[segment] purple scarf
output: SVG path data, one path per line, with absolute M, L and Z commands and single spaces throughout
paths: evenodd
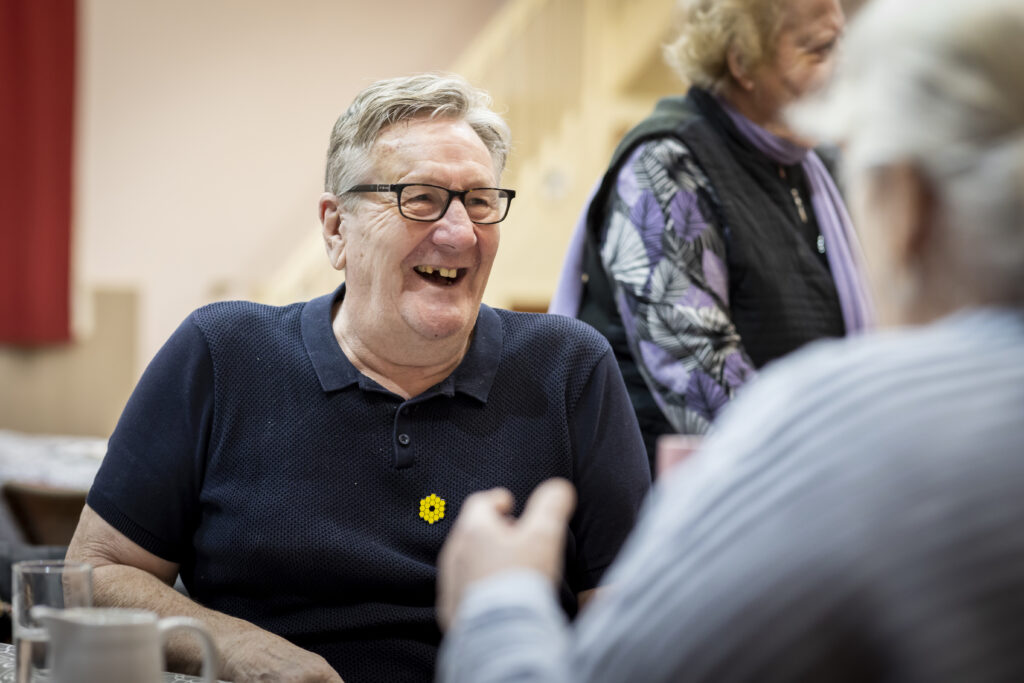
M 844 202 L 830 174 L 819 157 L 814 151 L 778 137 L 757 125 L 738 112 L 719 97 L 718 102 L 740 132 L 755 148 L 774 162 L 785 165 L 800 163 L 810 185 L 812 206 L 826 246 L 826 253 L 842 310 L 847 336 L 874 327 L 874 311 L 866 287 L 860 246 Z
M 847 334 L 873 328 L 874 312 L 865 285 L 859 244 L 841 196 L 825 166 L 814 151 L 784 140 L 758 126 L 719 99 L 719 103 L 742 134 L 755 148 L 777 163 L 791 165 L 800 162 L 810 184 L 812 207 L 825 242 L 831 273 L 836 286 Z M 582 297 L 582 284 L 581 279 L 587 215 L 590 203 L 600 184 L 599 180 L 592 190 L 573 233 L 555 293 L 547 312 L 576 317 Z
M 576 317 L 582 298 L 582 282 L 583 264 L 587 218 L 590 205 L 601 183 L 599 178 L 589 194 L 572 235 L 554 295 L 549 306 L 548 313 Z

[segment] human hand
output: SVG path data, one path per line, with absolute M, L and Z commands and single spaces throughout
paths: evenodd
M 343 683 L 342 678 L 322 657 L 299 647 L 280 637 L 262 630 L 253 630 L 242 633 L 237 633 L 217 643 L 223 655 L 222 679 L 238 683 Z
M 438 618 L 443 630 L 449 626 L 468 586 L 474 582 L 512 568 L 525 568 L 539 571 L 555 582 L 560 574 L 567 526 L 576 502 L 575 488 L 565 479 L 551 479 L 542 483 L 531 495 L 519 520 L 508 517 L 514 503 L 511 493 L 505 489 L 493 489 L 475 494 L 467 498 L 439 555 L 438 594 Z

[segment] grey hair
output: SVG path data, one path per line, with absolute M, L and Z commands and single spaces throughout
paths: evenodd
M 677 38 L 663 49 L 665 60 L 683 81 L 720 94 L 731 78 L 726 56 L 730 48 L 734 46 L 744 62 L 752 68 L 774 59 L 777 39 L 782 25 L 781 21 L 786 0 L 677 0 L 676 11 L 681 28 Z
M 385 128 L 399 122 L 422 117 L 463 119 L 477 134 L 491 154 L 496 176 L 500 176 L 510 150 L 510 130 L 503 118 L 491 109 L 491 98 L 485 91 L 475 88 L 458 75 L 429 73 L 377 81 L 359 93 L 345 112 L 337 119 L 331 134 L 326 163 L 325 190 L 340 196 L 349 187 L 366 181 L 373 165 L 369 153 L 374 143 Z
M 846 142 L 845 167 L 851 175 L 873 167 L 896 162 L 912 162 L 933 184 L 952 259 L 978 296 L 991 303 L 1024 304 L 1024 3 L 1020 0 L 873 0 L 853 22 L 835 81 L 821 101 L 793 111 L 794 124 L 811 133 Z

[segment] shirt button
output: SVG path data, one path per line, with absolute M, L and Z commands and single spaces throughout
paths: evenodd
M 398 436 L 398 441 L 400 445 L 404 446 L 408 446 L 411 440 L 408 434 L 403 433 Z

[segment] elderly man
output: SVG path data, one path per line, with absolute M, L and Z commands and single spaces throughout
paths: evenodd
M 854 24 L 834 106 L 809 118 L 819 125 L 832 121 L 847 145 L 846 163 L 884 333 L 818 344 L 772 366 L 730 407 L 703 450 L 664 479 L 607 580 L 611 584 L 569 629 L 554 607 L 547 578 L 557 573 L 562 521 L 572 508 L 572 488 L 555 481 L 540 488 L 517 524 L 509 524 L 510 493 L 494 490 L 467 502 L 441 556 L 442 606 L 455 620 L 442 653 L 441 681 L 475 683 L 503 681 L 669 682 L 820 681 L 995 682 L 1024 680 L 1024 222 L 1024 4 L 1017 0 L 873 0 Z
M 594 330 L 565 318 L 511 313 L 480 305 L 514 191 L 497 187 L 508 149 L 508 129 L 484 95 L 457 77 L 426 75 L 378 82 L 360 94 L 334 127 L 328 155 L 327 190 L 318 203 L 327 253 L 346 281 L 335 293 L 281 309 L 238 301 L 207 306 L 190 315 L 154 359 L 124 410 L 68 555 L 95 564 L 95 602 L 198 617 L 211 627 L 225 661 L 221 676 L 236 681 L 419 681 L 431 679 L 439 636 L 434 613 L 436 556 L 461 502 L 473 492 L 500 485 L 522 496 L 551 475 L 574 482 L 581 505 L 569 524 L 562 603 L 572 613 L 580 595 L 593 588 L 633 523 L 650 478 L 638 429 L 610 348 Z M 173 640 L 170 660 L 177 668 L 193 669 L 199 658 L 195 643 Z M 192 600 L 170 588 L 179 572 Z

